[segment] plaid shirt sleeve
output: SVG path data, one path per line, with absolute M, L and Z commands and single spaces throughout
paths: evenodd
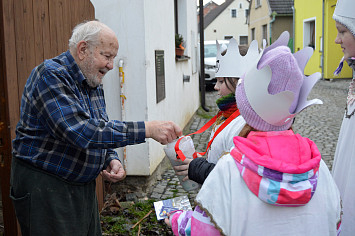
M 109 121 L 105 119 L 105 113 L 100 112 L 98 117 L 93 117 L 94 112 L 90 99 L 86 102 L 85 94 L 89 97 L 88 91 L 83 92 L 78 90 L 78 86 L 75 86 L 66 80 L 66 71 L 62 70 L 46 70 L 38 81 L 38 85 L 35 87 L 33 97 L 37 98 L 33 101 L 40 118 L 41 122 L 45 125 L 52 135 L 61 140 L 85 149 L 96 148 L 115 148 L 138 143 L 144 142 L 145 138 L 145 129 L 144 122 L 123 122 L 115 120 Z M 99 110 L 104 108 L 105 104 L 97 106 Z M 91 101 L 97 103 L 103 102 L 99 99 Z
M 117 152 L 113 151 L 115 150 L 109 149 L 108 149 L 106 153 L 106 157 L 105 162 L 103 168 L 104 169 L 106 169 L 108 165 L 109 165 L 111 161 L 115 159 L 120 161 L 121 162 L 118 156 Z

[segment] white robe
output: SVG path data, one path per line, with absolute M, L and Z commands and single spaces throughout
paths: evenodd
M 250 191 L 242 178 L 234 160 L 231 155 L 224 155 L 218 162 L 215 168 L 209 175 L 196 198 L 196 201 L 212 216 L 212 220 L 218 225 L 225 235 L 242 236 L 273 236 L 278 235 L 303 236 L 307 235 L 318 236 L 336 235 L 337 232 L 336 225 L 340 218 L 341 209 L 339 192 L 325 163 L 321 161 L 318 180 L 317 189 L 309 203 L 304 206 L 296 207 L 283 207 L 271 205 L 266 203 L 261 200 Z
M 239 116 L 231 121 L 216 137 L 212 143 L 208 152 L 208 154 L 207 158 L 208 162 L 216 164 L 220 157 L 230 150 L 234 145 L 233 141 L 233 137 L 238 136 L 241 130 L 245 125 L 246 123 L 244 119 L 243 119 L 241 115 L 239 115 Z M 220 124 L 211 132 L 210 139 L 210 141 L 215 132 L 215 131 L 224 123 Z
M 335 154 L 332 172 L 335 181 L 339 189 L 342 200 L 343 205 L 342 236 L 355 236 L 355 114 L 349 119 L 344 117 L 340 131 L 339 136 L 338 142 Z M 350 106 L 348 106 L 348 115 L 355 109 L 355 102 Z

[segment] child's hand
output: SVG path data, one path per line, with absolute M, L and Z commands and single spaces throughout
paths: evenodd
M 167 215 L 168 217 L 164 219 L 164 221 L 168 227 L 169 226 L 171 229 L 170 217 L 170 213 L 167 213 Z
M 174 166 L 174 170 L 176 174 L 177 175 L 184 176 L 186 177 L 182 180 L 185 181 L 189 179 L 188 176 L 188 171 L 190 162 L 194 159 L 187 158 L 182 162 L 183 164 L 178 166 Z

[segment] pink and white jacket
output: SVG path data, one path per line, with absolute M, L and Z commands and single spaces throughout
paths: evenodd
M 223 156 L 209 175 L 196 198 L 196 207 L 194 211 L 179 212 L 170 217 L 173 231 L 175 235 L 292 235 L 336 235 L 340 233 L 341 217 L 341 206 L 339 192 L 314 142 L 297 134 L 290 130 L 275 132 L 251 132 L 247 138 L 234 137 L 235 146 L 228 155 Z

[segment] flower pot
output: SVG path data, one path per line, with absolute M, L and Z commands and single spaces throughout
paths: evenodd
M 176 57 L 182 57 L 184 53 L 184 49 L 179 48 L 175 48 Z

